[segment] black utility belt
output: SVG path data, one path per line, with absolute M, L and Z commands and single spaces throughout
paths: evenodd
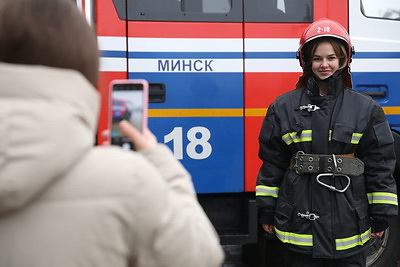
M 320 174 L 327 173 L 335 175 L 337 174 L 340 175 L 357 176 L 363 174 L 364 170 L 364 163 L 360 159 L 356 158 L 354 154 L 338 155 L 332 154 L 328 155 L 320 154 L 306 154 L 302 151 L 298 151 L 292 158 L 289 169 L 294 169 L 298 174 L 307 173 L 316 173 Z

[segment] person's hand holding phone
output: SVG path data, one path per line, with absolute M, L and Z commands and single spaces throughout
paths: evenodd
M 142 135 L 145 135 L 145 130 L 147 127 L 147 115 L 148 103 L 149 85 L 147 80 L 139 79 L 131 79 L 125 80 L 113 80 L 110 84 L 110 109 L 109 116 L 111 136 L 110 137 L 111 144 L 120 146 L 126 150 L 137 150 L 136 146 L 132 143 L 131 139 L 121 131 L 119 126 L 121 121 L 126 121 L 130 122 L 130 126 L 134 126 Z
M 119 124 L 119 130 L 132 141 L 137 151 L 148 149 L 153 147 L 157 144 L 157 140 L 155 136 L 153 134 L 147 127 L 143 130 L 143 134 L 131 124 L 127 121 L 121 121 Z

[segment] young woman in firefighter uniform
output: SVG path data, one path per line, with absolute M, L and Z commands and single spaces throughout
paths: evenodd
M 352 266 L 365 266 L 366 257 L 364 251 L 368 246 L 370 238 L 381 237 L 391 217 L 397 215 L 397 200 L 395 180 L 392 175 L 395 164 L 394 141 L 387 121 L 381 107 L 368 96 L 351 89 L 351 78 L 349 70 L 353 50 L 348 33 L 341 25 L 334 21 L 326 19 L 320 19 L 309 26 L 302 35 L 298 55 L 303 71 L 295 89 L 278 97 L 270 106 L 263 122 L 259 138 L 260 149 L 259 156 L 263 162 L 258 175 L 256 191 L 257 203 L 260 209 L 260 221 L 266 232 L 275 234 L 284 245 L 287 256 L 286 266 Z

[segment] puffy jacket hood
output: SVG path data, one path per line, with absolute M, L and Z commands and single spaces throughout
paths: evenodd
M 93 146 L 99 105 L 99 97 L 95 88 L 78 71 L 38 66 L 34 66 L 0 63 L 0 214 L 23 207 L 36 197 L 66 172 Z

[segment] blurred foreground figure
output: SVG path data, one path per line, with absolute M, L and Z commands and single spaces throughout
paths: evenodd
M 97 82 L 99 59 L 95 33 L 86 22 L 71 0 L 0 0 L 0 238 L 0 267 L 54 267 L 95 266 L 99 267 L 150 266 L 186 267 L 191 266 L 220 266 L 223 260 L 223 253 L 214 229 L 197 201 L 189 174 L 173 156 L 166 146 L 159 144 L 148 129 L 143 136 L 129 124 L 121 123 L 121 130 L 132 140 L 139 152 L 127 152 L 118 147 L 93 147 L 99 106 L 99 97 L 95 87 Z

